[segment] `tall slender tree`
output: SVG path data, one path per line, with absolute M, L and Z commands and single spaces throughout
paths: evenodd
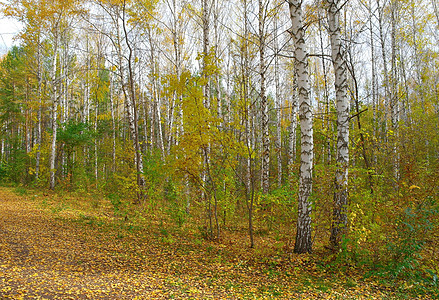
M 290 32 L 292 39 L 294 43 L 295 71 L 297 78 L 297 82 L 299 106 L 299 114 L 301 130 L 301 157 L 299 187 L 298 202 L 298 214 L 296 238 L 294 252 L 301 253 L 312 252 L 311 223 L 311 213 L 312 209 L 310 195 L 311 197 L 313 178 L 313 156 L 314 152 L 313 133 L 313 119 L 310 95 L 308 68 L 308 54 L 305 42 L 305 28 L 302 15 L 302 8 L 303 2 L 300 0 L 288 0 L 291 22 L 292 26 Z
M 261 176 L 262 184 L 262 191 L 265 195 L 269 192 L 270 184 L 269 180 L 270 174 L 270 147 L 269 124 L 268 103 L 268 99 L 266 93 L 266 75 L 267 71 L 265 54 L 266 48 L 266 32 L 267 4 L 262 0 L 258 0 L 258 22 L 259 56 L 259 65 L 260 87 L 259 96 L 261 100 L 262 130 L 262 167 L 261 165 L 262 172 Z
M 349 101 L 347 93 L 348 88 L 347 75 L 347 70 L 342 41 L 340 25 L 340 10 L 341 8 L 339 0 L 328 0 L 328 6 L 327 10 L 328 18 L 328 24 L 331 46 L 331 56 L 334 69 L 335 77 L 336 105 L 337 117 L 337 152 L 336 161 L 337 165 L 335 183 L 333 217 L 330 241 L 333 248 L 338 248 L 343 234 L 347 225 L 348 186 L 349 145 Z

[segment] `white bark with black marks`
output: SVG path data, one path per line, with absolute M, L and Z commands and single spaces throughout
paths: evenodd
M 297 77 L 297 83 L 299 103 L 299 114 L 301 129 L 301 157 L 299 187 L 297 229 L 294 253 L 307 253 L 312 252 L 311 223 L 311 212 L 312 210 L 310 197 L 312 192 L 313 176 L 313 119 L 311 106 L 308 67 L 308 55 L 305 42 L 305 34 L 304 25 L 302 19 L 302 1 L 298 0 L 289 0 L 288 2 L 292 26 L 290 31 L 295 47 L 294 53 L 295 59 L 295 69 Z
M 336 105 L 337 117 L 337 150 L 336 159 L 337 165 L 335 179 L 334 204 L 330 242 L 334 249 L 338 248 L 347 225 L 348 186 L 349 145 L 349 101 L 347 91 L 348 87 L 347 78 L 347 67 L 342 42 L 339 17 L 340 15 L 340 6 L 338 0 L 327 0 L 328 4 L 327 12 L 328 14 L 328 27 L 330 36 L 331 48 L 331 56 L 334 69 L 335 77 Z
M 52 135 L 50 155 L 49 162 L 50 173 L 49 186 L 52 191 L 55 187 L 56 181 L 55 176 L 56 178 L 56 150 L 57 142 L 56 144 L 57 136 L 57 132 L 58 106 L 57 83 L 58 85 L 57 78 L 57 66 L 58 44 L 58 39 L 57 34 L 55 29 L 54 45 L 52 65 L 51 75 L 52 101 Z
M 260 87 L 261 110 L 262 118 L 262 174 L 261 178 L 262 192 L 266 195 L 269 191 L 270 150 L 269 125 L 268 102 L 266 94 L 266 80 L 265 43 L 265 22 L 266 14 L 263 1 L 259 0 L 258 24 L 259 26 L 259 65 Z

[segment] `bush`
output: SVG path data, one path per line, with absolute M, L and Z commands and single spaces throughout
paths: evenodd
M 9 168 L 7 164 L 2 162 L 1 164 L 0 162 L 0 182 L 4 182 L 7 181 L 8 168 Z
M 187 214 L 185 210 L 184 203 L 180 203 L 181 201 L 181 197 L 179 197 L 177 189 L 173 181 L 169 179 L 166 184 L 164 188 L 164 197 L 168 202 L 166 211 L 168 215 L 179 228 L 186 222 Z
M 423 201 L 417 203 L 414 199 L 411 205 L 402 209 L 395 215 L 395 219 L 381 219 L 381 223 L 361 223 L 362 230 L 351 230 L 351 234 L 343 238 L 340 250 L 336 255 L 331 267 L 339 269 L 353 266 L 366 268 L 366 277 L 374 276 L 391 281 L 403 280 L 413 282 L 421 286 L 428 285 L 437 286 L 437 274 L 424 264 L 421 254 L 435 226 L 434 221 L 438 214 L 439 208 L 437 201 L 432 197 L 428 197 Z M 358 209 L 352 212 L 358 215 Z M 396 206 L 394 211 L 398 211 Z
M 423 249 L 429 235 L 434 228 L 432 218 L 436 216 L 438 212 L 438 206 L 433 198 L 429 197 L 424 201 L 418 204 L 415 208 L 407 207 L 400 215 L 397 224 L 397 233 L 394 239 L 389 241 L 387 245 L 387 252 L 389 259 L 387 266 L 381 266 L 382 272 L 386 273 L 393 278 L 406 278 L 419 279 L 425 272 L 421 272 L 419 267 L 422 259 L 420 253 Z

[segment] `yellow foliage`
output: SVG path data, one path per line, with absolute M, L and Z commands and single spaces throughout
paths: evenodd
M 104 120 L 111 120 L 112 116 L 111 118 L 111 112 L 106 112 L 102 114 L 99 114 L 97 117 L 98 120 L 106 121 Z

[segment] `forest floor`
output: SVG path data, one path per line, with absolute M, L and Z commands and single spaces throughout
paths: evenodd
M 86 205 L 72 205 L 81 202 L 76 198 L 61 197 L 40 192 L 0 187 L 0 299 L 207 299 L 433 299 L 438 296 L 431 293 L 417 294 L 407 286 L 394 286 L 366 278 L 355 269 L 341 272 L 330 272 L 319 266 L 318 252 L 311 255 L 278 254 L 267 246 L 265 250 L 250 249 L 230 236 L 215 242 L 201 239 L 189 230 L 177 231 L 157 220 L 144 220 L 148 226 L 137 226 L 125 218 L 118 218 L 99 201 Z

